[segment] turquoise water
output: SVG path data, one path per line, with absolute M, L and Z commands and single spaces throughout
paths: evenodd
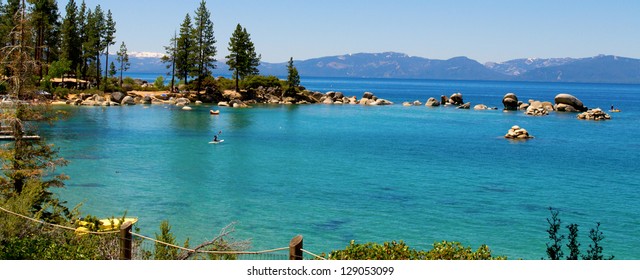
M 558 208 L 563 224 L 579 223 L 583 251 L 587 251 L 589 230 L 599 221 L 606 238 L 603 243 L 605 254 L 613 254 L 618 259 L 640 259 L 640 206 L 640 174 L 638 164 L 640 157 L 640 85 L 616 85 L 362 79 L 319 79 L 302 79 L 309 89 L 322 91 L 335 90 L 360 97 L 365 90 L 397 103 L 393 106 L 371 107 L 343 105 L 259 106 L 249 109 L 220 108 L 220 115 L 213 116 L 208 113 L 212 106 L 194 106 L 193 112 L 160 105 L 103 108 L 99 107 L 64 107 L 73 113 L 71 118 L 44 129 L 43 133 L 71 163 L 62 170 L 71 177 L 60 195 L 72 205 L 83 202 L 83 212 L 99 216 L 121 215 L 126 209 L 129 216 L 139 217 L 141 233 L 153 236 L 162 220 L 168 219 L 180 241 L 190 236 L 192 245 L 214 237 L 223 226 L 235 221 L 238 239 L 251 238 L 253 250 L 286 247 L 293 236 L 301 233 L 305 238 L 305 249 L 318 253 L 344 248 L 353 239 L 361 243 L 403 240 L 416 248 L 429 249 L 433 242 L 445 240 L 458 241 L 474 248 L 486 243 L 496 254 L 511 258 L 538 259 L 545 257 L 548 207 Z M 501 107 L 501 97 L 508 92 L 514 92 L 522 99 L 552 100 L 557 93 L 568 92 L 577 96 L 588 106 L 608 109 L 613 103 L 623 111 L 606 122 L 580 121 L 575 114 L 556 113 L 543 117 L 532 117 L 516 112 L 459 110 L 452 108 L 403 107 L 398 103 L 453 93 L 462 92 L 466 101 Z M 513 124 L 524 127 L 537 138 L 524 142 L 509 141 L 501 138 Z M 225 142 L 217 145 L 207 144 L 218 130 Z

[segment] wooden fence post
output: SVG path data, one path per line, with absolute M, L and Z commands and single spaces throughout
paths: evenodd
M 131 232 L 133 224 L 130 220 L 121 225 L 120 230 L 120 260 L 132 260 L 132 236 Z
M 303 237 L 302 235 L 298 235 L 291 239 L 289 246 L 289 260 L 303 260 L 303 251 L 302 253 L 303 245 Z

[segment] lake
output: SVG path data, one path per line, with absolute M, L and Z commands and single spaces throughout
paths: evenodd
M 189 237 L 192 246 L 216 236 L 220 228 L 237 221 L 235 238 L 252 240 L 252 251 L 285 247 L 294 235 L 303 234 L 305 249 L 317 253 L 346 248 L 351 239 L 359 243 L 400 240 L 417 249 L 428 250 L 435 241 L 458 241 L 475 249 L 486 243 L 496 255 L 505 255 L 512 259 L 538 259 L 546 257 L 549 206 L 559 210 L 564 227 L 571 223 L 579 224 L 583 254 L 588 249 L 588 231 L 601 221 L 604 253 L 620 259 L 640 259 L 640 207 L 636 206 L 640 198 L 640 85 L 369 79 L 302 78 L 302 84 L 315 91 L 338 91 L 361 98 L 366 90 L 397 104 L 391 106 L 329 105 L 260 105 L 246 110 L 208 105 L 193 106 L 192 112 L 165 105 L 114 107 L 62 107 L 73 115 L 40 132 L 71 164 L 60 170 L 71 177 L 59 195 L 72 206 L 83 202 L 82 213 L 103 217 L 126 215 L 138 217 L 141 233 L 153 237 L 162 220 L 168 220 L 180 242 Z M 578 120 L 575 113 L 554 113 L 541 117 L 526 116 L 523 112 L 502 112 L 501 99 L 508 92 L 516 93 L 519 99 L 551 101 L 557 93 L 572 93 L 591 108 L 609 109 L 612 104 L 622 110 L 603 122 Z M 461 110 L 450 107 L 401 106 L 402 102 L 447 96 L 460 91 L 467 102 L 501 108 L 487 111 Z M 536 138 L 526 141 L 510 141 L 502 138 L 513 124 L 527 129 Z M 213 145 L 208 143 L 219 130 L 224 143 Z M 220 109 L 220 115 L 209 115 L 209 109 Z

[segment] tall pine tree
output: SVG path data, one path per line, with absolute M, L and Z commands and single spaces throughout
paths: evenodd
M 239 80 L 251 75 L 255 75 L 259 73 L 257 67 L 260 63 L 260 55 L 256 54 L 254 45 L 247 30 L 238 24 L 230 40 L 228 49 L 230 53 L 226 58 L 229 69 L 233 71 L 235 82 L 235 90 L 239 92 Z
M 117 51 L 117 56 L 116 60 L 118 61 L 118 70 L 120 71 L 119 86 L 122 87 L 123 76 L 123 72 L 128 70 L 130 66 L 129 57 L 128 58 L 127 48 L 125 42 L 122 42 L 122 43 L 118 52 Z
M 175 62 L 176 75 L 180 80 L 184 79 L 186 85 L 189 83 L 188 79 L 190 74 L 192 71 L 195 59 L 195 55 L 194 50 L 195 42 L 192 31 L 193 27 L 192 26 L 191 17 L 187 14 L 180 27 L 179 34 L 178 34 L 175 52 Z
M 31 0 L 32 5 L 31 12 L 31 20 L 35 35 L 34 58 L 37 63 L 37 74 L 41 79 L 45 72 L 47 65 L 57 59 L 57 48 L 59 40 L 60 20 L 59 22 L 58 7 L 55 0 Z
M 161 61 L 166 64 L 166 68 L 172 70 L 166 74 L 170 74 L 171 76 L 170 89 L 172 93 L 174 91 L 175 81 L 175 74 L 176 66 L 175 61 L 176 63 L 177 41 L 177 33 L 176 35 L 175 32 L 173 37 L 170 41 L 170 45 L 165 47 L 166 54 L 161 58 Z
M 202 81 L 205 77 L 209 76 L 211 72 L 216 66 L 215 61 L 216 49 L 215 44 L 216 42 L 214 34 L 213 23 L 211 20 L 211 15 L 206 6 L 206 2 L 202 0 L 198 8 L 195 13 L 193 32 L 193 36 L 195 39 L 194 51 L 195 55 L 195 66 L 191 74 L 192 76 L 196 77 L 197 81 L 196 89 L 199 92 L 201 88 Z
M 104 32 L 103 45 L 105 48 L 105 83 L 104 87 L 107 88 L 106 81 L 107 77 L 106 77 L 108 73 L 107 68 L 109 64 L 109 46 L 113 45 L 115 44 L 115 40 L 116 24 L 112 17 L 112 13 L 108 9 Z
M 82 39 L 80 36 L 80 32 L 79 25 L 81 21 L 78 17 L 78 8 L 74 0 L 69 0 L 66 6 L 66 14 L 63 20 L 61 28 L 61 35 L 60 58 L 65 59 L 71 62 L 71 69 L 74 71 L 82 66 Z
M 100 85 L 101 76 L 100 57 L 101 53 L 104 48 L 104 36 L 106 28 L 105 17 L 100 5 L 97 5 L 92 14 L 90 10 L 87 16 L 87 36 L 85 44 L 86 44 L 86 55 L 92 59 L 95 66 L 95 71 L 96 85 L 99 89 Z

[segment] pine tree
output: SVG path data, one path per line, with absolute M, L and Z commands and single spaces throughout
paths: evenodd
M 109 46 L 116 44 L 115 43 L 115 39 L 114 35 L 116 31 L 116 24 L 112 17 L 112 14 L 110 10 L 108 10 L 107 15 L 107 20 L 106 18 L 104 33 L 103 44 L 106 49 L 105 50 L 105 75 L 107 75 L 108 71 L 107 72 L 107 67 L 109 63 Z M 105 85 L 105 90 L 106 88 L 106 83 Z
M 259 73 L 257 66 L 259 65 L 261 56 L 256 54 L 254 45 L 251 41 L 249 33 L 238 23 L 234 31 L 230 40 L 228 49 L 230 53 L 227 57 L 227 65 L 229 66 L 229 70 L 233 71 L 235 82 L 235 90 L 239 92 L 239 80 L 251 75 L 256 75 Z
M 202 81 L 205 77 L 209 76 L 212 69 L 215 69 L 216 65 L 216 61 L 215 56 L 217 52 L 215 46 L 216 40 L 214 34 L 213 23 L 211 20 L 211 15 L 206 6 L 206 2 L 202 0 L 199 7 L 195 12 L 193 32 L 193 36 L 195 40 L 194 50 L 195 56 L 195 66 L 192 70 L 191 75 L 197 78 L 197 84 L 196 88 L 199 93 Z
M 95 67 L 96 73 L 95 71 L 96 84 L 98 88 L 100 87 L 101 73 L 100 60 L 100 56 L 105 44 L 103 40 L 106 28 L 104 13 L 98 4 L 93 12 L 89 11 L 87 15 L 87 37 L 84 45 L 86 58 L 87 57 L 91 59 Z
M 80 35 L 80 28 L 79 24 L 82 20 L 78 18 L 78 8 L 74 0 L 69 0 L 66 6 L 66 14 L 61 27 L 61 40 L 60 57 L 71 62 L 71 69 L 75 71 L 81 67 L 82 61 L 82 41 Z
M 119 64 L 118 69 L 120 71 L 119 86 L 122 87 L 123 76 L 123 72 L 128 70 L 130 66 L 129 57 L 128 58 L 127 48 L 125 42 L 122 42 L 122 43 L 118 52 L 117 51 L 117 56 L 116 60 L 117 60 Z
M 15 42 L 11 36 L 9 36 L 11 32 L 16 25 L 16 14 L 20 11 L 21 7 L 21 0 L 9 0 L 6 5 L 2 5 L 0 12 L 0 42 L 2 43 L 0 46 L 15 45 Z
M 170 41 L 170 45 L 165 47 L 166 54 L 161 58 L 162 63 L 165 63 L 167 69 L 171 69 L 171 71 L 166 74 L 171 75 L 171 79 L 170 86 L 171 92 L 173 92 L 175 84 L 175 72 L 176 66 L 175 61 L 176 63 L 177 41 L 177 33 L 176 35 L 175 32 L 173 37 Z
M 293 57 L 291 57 L 288 63 L 287 68 L 288 71 L 287 86 L 286 92 L 288 96 L 295 94 L 297 90 L 296 88 L 300 85 L 300 77 L 297 68 L 294 66 L 293 61 Z
M 88 37 L 87 22 L 88 13 L 91 11 L 87 8 L 86 3 L 82 1 L 77 15 L 77 19 L 78 39 L 80 51 L 80 61 L 77 68 L 72 69 L 76 71 L 76 77 L 82 77 L 82 79 L 87 80 L 87 74 L 89 62 L 89 58 L 86 52 L 85 47 L 85 43 Z
M 33 50 L 33 43 L 32 28 L 26 13 L 26 5 L 24 0 L 19 5 L 13 16 L 12 21 L 15 25 L 8 34 L 7 44 L 0 49 L 0 62 L 5 76 L 7 76 L 11 87 L 9 92 L 13 97 L 24 100 L 32 98 L 35 94 L 31 90 L 34 85 L 32 77 L 36 68 L 36 63 L 32 56 Z
M 116 77 L 115 76 L 117 73 L 117 69 L 114 62 L 112 61 L 110 64 L 108 73 L 110 78 Z
M 190 73 L 194 67 L 194 59 L 195 61 L 194 50 L 195 42 L 192 34 L 192 25 L 190 16 L 187 14 L 180 27 L 180 28 L 177 40 L 175 55 L 175 68 L 177 73 L 176 75 L 180 80 L 184 79 L 186 85 L 188 83 L 188 78 Z
M 41 79 L 45 72 L 47 65 L 57 59 L 57 48 L 59 40 L 60 24 L 57 4 L 55 0 L 31 0 L 32 5 L 31 20 L 34 30 L 35 35 L 34 58 L 38 64 L 37 73 Z

